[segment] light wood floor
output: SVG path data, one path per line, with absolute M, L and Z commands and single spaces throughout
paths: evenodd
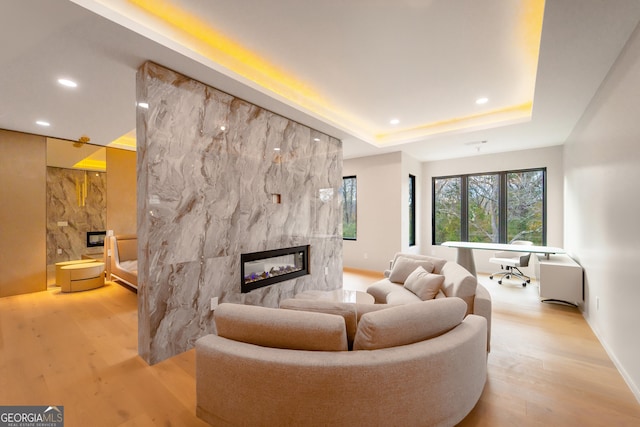
M 150 367 L 137 356 L 137 311 L 135 294 L 116 284 L 109 283 L 104 288 L 75 294 L 61 294 L 58 288 L 52 287 L 46 292 L 0 299 L 0 405 L 64 405 L 66 426 L 201 426 L 205 424 L 195 417 L 195 381 L 194 350 L 187 352 Z M 480 402 L 461 426 L 533 426 L 542 425 L 571 426 L 640 426 L 640 406 L 578 311 L 568 307 L 538 303 L 535 286 L 498 285 L 481 276 L 493 296 L 492 350 L 488 358 L 489 378 Z M 362 290 L 378 277 L 370 273 L 345 271 L 344 288 Z

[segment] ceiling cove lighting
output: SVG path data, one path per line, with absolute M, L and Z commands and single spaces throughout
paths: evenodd
M 334 104 L 311 86 L 310 82 L 303 80 L 252 51 L 221 31 L 211 27 L 206 21 L 195 14 L 177 6 L 180 2 L 173 0 L 121 0 L 117 3 L 128 5 L 129 12 L 123 14 L 132 19 L 142 13 L 150 20 L 145 26 L 152 32 L 171 34 L 168 39 L 186 49 L 192 55 L 210 60 L 218 67 L 231 71 L 299 107 L 350 132 L 366 141 L 378 146 L 407 143 L 435 134 L 492 127 L 531 119 L 531 115 L 541 37 L 545 0 L 524 0 L 512 35 L 519 49 L 523 53 L 522 66 L 530 95 L 517 101 L 512 105 L 477 115 L 459 116 L 417 125 L 407 129 L 391 129 L 372 124 L 356 113 Z
M 77 83 L 71 80 L 63 78 L 61 78 L 57 80 L 59 84 L 64 86 L 72 88 L 76 88 L 77 87 Z
M 377 143 L 381 145 L 395 144 L 394 139 L 402 138 L 406 141 L 414 141 L 427 135 L 432 135 L 440 133 L 457 131 L 461 129 L 467 129 L 477 127 L 485 127 L 494 123 L 515 123 L 530 120 L 532 107 L 532 103 L 528 102 L 521 105 L 477 113 L 477 114 L 435 122 L 428 125 L 424 125 L 386 133 L 381 133 L 376 135 Z
M 50 123 L 46 121 L 42 120 L 38 120 L 37 122 L 36 120 L 36 124 L 40 126 L 46 127 L 50 126 Z
M 478 105 L 482 105 L 487 103 L 490 100 L 486 97 L 481 97 L 477 99 L 476 99 L 475 103 Z
M 153 18 L 160 23 L 161 27 L 167 25 L 172 35 L 173 41 L 227 69 L 288 100 L 328 120 L 349 123 L 347 127 L 366 128 L 366 124 L 360 117 L 343 110 L 330 103 L 307 82 L 267 60 L 257 53 L 252 51 L 218 30 L 210 26 L 206 21 L 176 5 L 178 2 L 167 0 L 126 0 L 125 2 Z

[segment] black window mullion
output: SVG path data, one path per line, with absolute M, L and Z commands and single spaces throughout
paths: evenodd
M 488 175 L 496 175 L 498 182 L 498 206 L 497 210 L 498 220 L 497 240 L 501 243 L 508 243 L 510 236 L 509 219 L 510 209 L 510 203 L 519 203 L 517 198 L 511 201 L 509 200 L 510 196 L 509 178 L 512 173 L 542 172 L 542 210 L 541 208 L 542 233 L 536 238 L 539 244 L 546 245 L 547 241 L 547 178 L 546 173 L 547 171 L 545 167 L 519 170 L 492 172 Z M 432 178 L 432 201 L 433 205 L 432 218 L 433 242 L 436 243 L 436 197 L 435 193 L 436 181 L 440 179 L 449 179 L 458 178 L 460 183 L 460 240 L 465 241 L 469 241 L 470 233 L 470 225 L 469 227 L 470 213 L 469 189 L 470 177 L 476 175 L 455 175 L 457 176 L 437 177 Z
M 415 176 L 410 174 L 409 177 L 409 188 L 410 192 L 409 196 L 410 200 L 409 207 L 410 214 L 409 223 L 409 246 L 415 246 L 417 238 L 416 237 L 416 199 L 415 201 L 416 193 L 416 183 Z
M 498 239 L 500 243 L 508 243 L 507 240 L 508 231 L 507 230 L 507 208 L 508 204 L 507 195 L 507 173 L 501 171 L 499 181 L 500 188 L 499 201 L 499 239 Z
M 542 225 L 542 245 L 547 246 L 547 208 L 546 210 L 547 202 L 547 179 L 546 168 L 543 168 L 542 170 L 543 176 L 542 174 L 543 186 L 543 205 L 544 207 L 542 211 L 543 224 Z
M 468 216 L 468 176 L 464 174 L 461 178 L 461 241 L 468 241 L 469 237 Z

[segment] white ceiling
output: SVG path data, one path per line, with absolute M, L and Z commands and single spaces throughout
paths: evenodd
M 256 57 L 252 65 L 260 71 L 272 68 L 280 79 L 289 78 L 301 96 L 287 94 L 227 64 L 174 28 L 139 8 L 146 0 L 1 0 L 0 13 L 0 128 L 75 140 L 86 134 L 95 144 L 106 145 L 135 128 L 135 72 L 144 61 L 151 60 L 343 140 L 345 159 L 401 150 L 422 161 L 474 155 L 478 152 L 489 153 L 563 144 L 640 20 L 640 0 L 547 0 L 537 62 L 523 51 L 522 34 L 528 22 L 521 17 L 537 0 L 349 0 L 272 0 L 267 2 L 254 0 L 154 0 L 153 7 L 175 7 L 170 18 L 190 15 L 193 24 L 218 33 Z M 434 132 L 431 124 L 476 115 L 524 103 L 533 98 L 532 118 L 498 124 L 476 123 L 469 128 Z M 80 86 L 73 90 L 57 85 L 58 77 L 74 78 Z M 482 107 L 473 102 L 482 95 L 491 100 Z M 35 124 L 36 120 L 48 120 L 52 125 L 46 129 Z M 400 118 L 400 125 L 389 125 L 390 118 Z M 378 137 L 389 133 L 388 142 Z

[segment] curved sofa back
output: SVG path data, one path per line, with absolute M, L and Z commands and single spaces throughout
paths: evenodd
M 459 325 L 447 333 L 432 339 L 404 346 L 368 351 L 331 352 L 296 350 L 262 347 L 211 335 L 200 338 L 196 344 L 196 367 L 197 415 L 213 425 L 350 426 L 357 425 L 452 426 L 462 420 L 473 408 L 481 395 L 486 379 L 486 352 L 487 326 L 484 317 L 470 315 Z

